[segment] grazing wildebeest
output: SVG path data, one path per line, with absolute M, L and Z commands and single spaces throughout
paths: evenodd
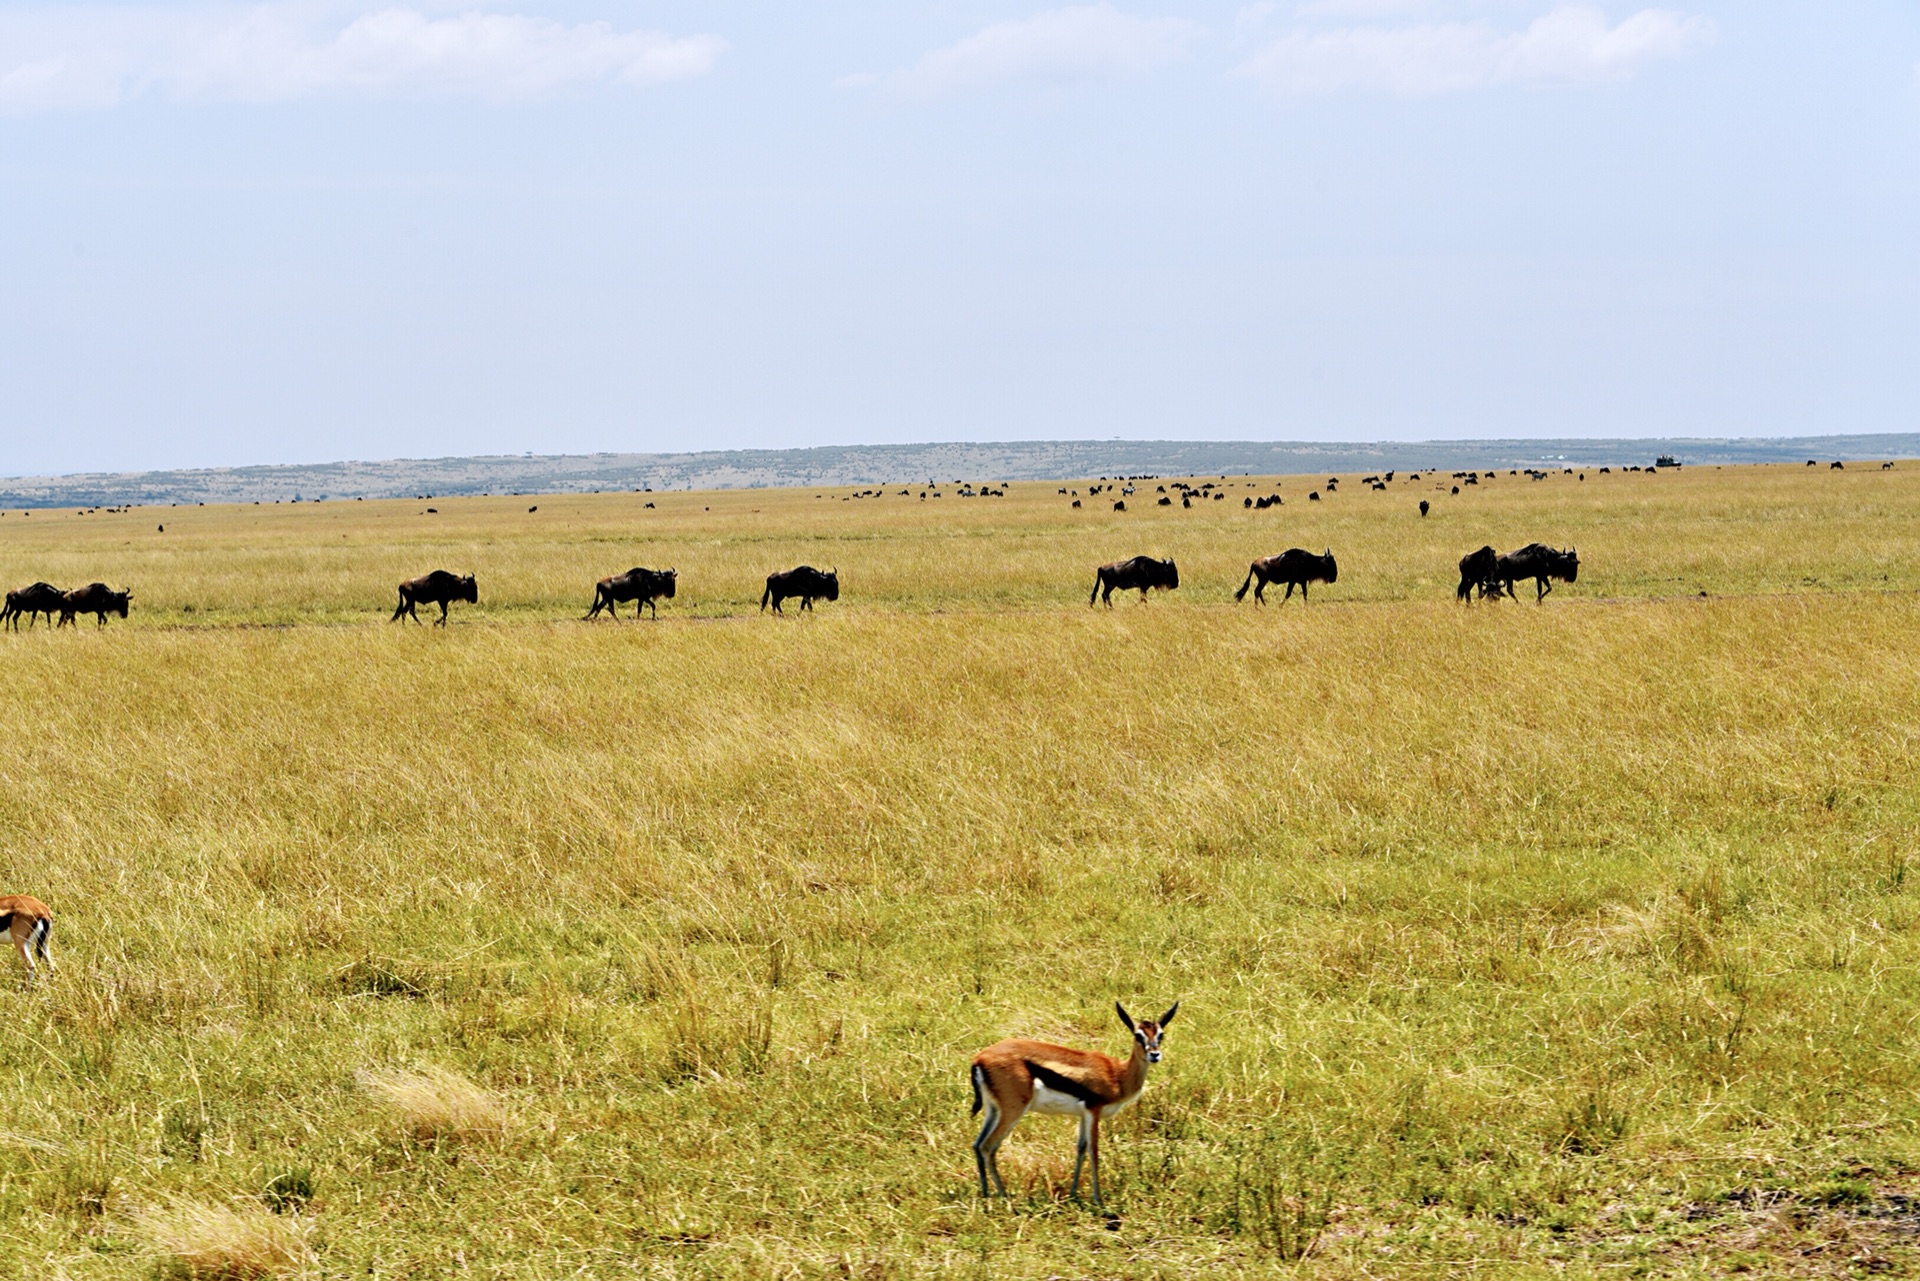
M 1422 499 L 1419 504 L 1419 510 L 1422 517 L 1426 517 L 1429 513 L 1430 507 L 1429 501 Z
M 1569 583 L 1576 581 L 1579 565 L 1576 549 L 1558 550 L 1535 542 L 1513 552 L 1498 556 L 1495 578 L 1503 584 L 1508 595 L 1513 598 L 1516 580 L 1535 579 L 1538 604 L 1552 589 L 1549 579 L 1556 579 Z
M 12 630 L 18 631 L 18 618 L 24 614 L 29 617 L 29 628 L 33 626 L 39 614 L 45 614 L 50 625 L 54 622 L 56 612 L 62 607 L 65 592 L 45 582 L 37 582 L 29 586 L 6 593 L 4 610 L 0 610 L 0 616 Z
M 96 616 L 98 626 L 104 626 L 108 613 L 116 613 L 123 618 L 127 617 L 130 591 L 114 591 L 104 583 L 96 582 L 85 587 L 64 593 L 60 606 L 60 615 L 57 627 L 75 622 L 75 616 L 80 613 L 90 613 Z
M 1459 563 L 1461 580 L 1456 592 L 1456 599 L 1462 602 L 1471 602 L 1475 588 L 1483 598 L 1499 589 L 1496 577 L 1498 566 L 1498 554 L 1489 544 L 1462 558 Z
M 1111 596 L 1114 591 L 1139 590 L 1144 602 L 1150 589 L 1172 590 L 1178 587 L 1178 573 L 1174 560 L 1158 560 L 1145 556 L 1136 556 L 1127 560 L 1098 567 L 1095 587 L 1089 597 L 1090 606 L 1099 598 L 1111 608 Z
M 1270 582 L 1287 584 L 1283 602 L 1291 597 L 1295 587 L 1299 587 L 1304 601 L 1307 597 L 1309 583 L 1315 581 L 1331 584 L 1337 581 L 1337 565 L 1330 549 L 1317 555 L 1300 548 L 1292 548 L 1280 554 L 1255 560 L 1251 564 L 1247 578 L 1235 595 L 1236 601 L 1244 599 L 1249 587 L 1257 579 L 1259 584 L 1253 588 L 1256 604 L 1264 604 L 1264 589 Z
M 643 607 L 651 608 L 657 619 L 656 597 L 674 598 L 676 594 L 677 570 L 656 571 L 636 566 L 622 574 L 600 579 L 595 586 L 595 597 L 590 612 L 583 621 L 597 617 L 604 609 L 610 617 L 617 619 L 616 602 L 634 601 L 636 619 Z
M 773 573 L 767 577 L 760 609 L 764 611 L 770 602 L 775 613 L 782 613 L 781 603 L 785 598 L 798 597 L 802 600 L 802 611 L 811 611 L 813 599 L 823 598 L 829 601 L 837 601 L 839 593 L 837 569 L 823 573 L 809 566 L 802 565 L 791 570 Z
M 408 617 L 419 623 L 415 607 L 420 603 L 439 604 L 441 612 L 435 626 L 445 626 L 450 604 L 458 600 L 477 604 L 477 588 L 474 576 L 457 576 L 445 570 L 436 570 L 398 584 L 398 603 L 389 622 Z

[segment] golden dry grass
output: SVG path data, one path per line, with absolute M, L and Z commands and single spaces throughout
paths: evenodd
M 102 1208 L 119 1198 L 226 1204 L 310 1169 L 316 1275 L 1267 1275 L 1310 1240 L 1310 1273 L 1833 1274 L 1912 1267 L 1920 1076 L 1911 1047 L 1920 965 L 1914 854 L 1920 473 L 1766 469 L 1531 482 L 1503 477 L 1420 521 L 1410 486 L 1305 504 L 1295 480 L 1280 512 L 1074 512 L 1046 485 L 999 500 L 830 500 L 792 493 L 542 499 L 539 504 L 441 500 L 438 519 L 382 504 L 168 513 L 166 544 L 137 547 L 103 516 L 0 517 L 5 581 L 130 579 L 138 595 L 128 624 L 0 638 L 0 879 L 53 905 L 59 978 L 0 998 L 12 1036 L 0 1039 L 0 1252 L 27 1270 L 122 1277 L 143 1245 Z M 977 1046 L 1015 1032 L 1120 1050 L 1112 1000 L 1158 1007 L 1185 1000 L 1143 1104 L 1109 1129 L 1102 1220 L 1064 1202 L 1071 1132 L 1038 1117 L 1003 1153 L 1012 1205 L 974 1198 L 964 1064 Z M 403 1063 L 442 1063 L 513 1116 L 513 1144 L 427 1144 L 361 1081 Z M 1545 604 L 1453 605 L 1453 560 L 1474 545 L 1577 542 L 1583 576 Z M 1295 543 L 1339 552 L 1342 578 L 1305 608 L 1231 603 L 1248 559 Z M 684 593 L 654 623 L 581 624 L 591 578 L 634 564 L 678 564 Z M 386 625 L 392 582 L 438 563 L 479 573 L 482 598 L 443 632 Z M 809 617 L 753 617 L 762 573 L 802 559 L 841 568 L 847 595 Z M 1140 550 L 1180 557 L 1179 593 L 1088 610 L 1092 565 Z
M 260 1281 L 265 1278 L 295 1274 L 312 1259 L 299 1225 L 254 1206 L 235 1206 L 177 1198 L 142 1211 L 136 1216 L 137 1229 L 174 1275 L 201 1281 Z
M 509 1113 L 499 1098 L 458 1073 L 445 1068 L 430 1067 L 420 1071 L 389 1070 L 360 1073 L 359 1083 L 394 1115 L 404 1133 L 421 1143 L 442 1140 L 499 1140 L 509 1132 Z

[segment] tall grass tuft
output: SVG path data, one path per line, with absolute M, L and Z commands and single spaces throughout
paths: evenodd
M 193 1281 L 253 1281 L 292 1274 L 314 1261 L 306 1239 L 306 1224 L 274 1215 L 255 1205 L 232 1206 L 177 1197 L 139 1212 L 135 1217 L 136 1228 L 162 1260 L 162 1274 Z
M 362 1088 L 379 1100 L 396 1119 L 407 1136 L 423 1143 L 439 1140 L 499 1141 L 509 1133 L 510 1117 L 503 1100 L 455 1071 L 435 1066 L 416 1072 L 393 1070 L 361 1073 L 358 1078 Z

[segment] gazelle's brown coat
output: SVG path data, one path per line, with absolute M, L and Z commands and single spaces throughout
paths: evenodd
M 1071 1194 L 1077 1198 L 1082 1165 L 1091 1157 L 1093 1201 L 1101 1203 L 1099 1175 L 1099 1124 L 1102 1116 L 1125 1108 L 1143 1092 L 1149 1065 L 1161 1059 L 1161 1033 L 1177 1012 L 1178 1001 L 1158 1020 L 1134 1021 L 1116 1001 L 1116 1012 L 1135 1038 L 1131 1056 L 1123 1062 L 1105 1054 L 1025 1039 L 1007 1039 L 976 1053 L 969 1070 L 974 1092 L 973 1113 L 987 1112 L 974 1146 L 982 1196 L 990 1195 L 989 1173 L 1002 1196 L 1007 1194 L 997 1163 L 997 1153 L 1008 1134 L 1029 1111 L 1075 1116 L 1080 1124 Z
M 38 976 L 34 958 L 36 951 L 50 971 L 52 963 L 48 946 L 52 922 L 51 910 L 41 901 L 30 895 L 0 896 L 0 925 L 8 929 L 12 943 L 18 951 L 25 966 L 29 982 Z

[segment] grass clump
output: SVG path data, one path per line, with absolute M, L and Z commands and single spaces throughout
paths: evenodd
M 429 1067 L 419 1071 L 391 1070 L 361 1073 L 359 1083 L 397 1119 L 404 1133 L 418 1142 L 429 1143 L 438 1140 L 475 1141 L 499 1141 L 509 1132 L 509 1113 L 502 1099 L 458 1073 L 441 1067 Z
M 312 1262 L 313 1256 L 305 1237 L 305 1225 L 275 1216 L 256 1206 L 236 1206 L 177 1197 L 142 1211 L 135 1216 L 136 1228 L 162 1260 L 161 1274 L 189 1281 L 254 1281 L 293 1274 Z

